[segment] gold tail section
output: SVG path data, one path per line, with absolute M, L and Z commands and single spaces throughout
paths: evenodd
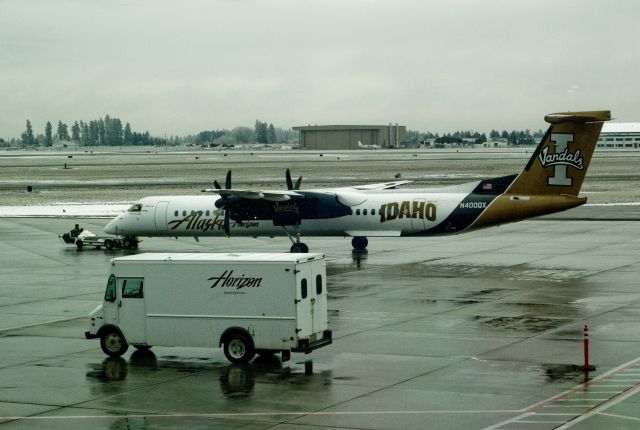
M 551 125 L 524 170 L 516 178 L 502 195 L 498 196 L 470 227 L 472 229 L 492 226 L 565 210 L 584 204 L 587 199 L 578 196 L 604 121 L 608 121 L 611 117 L 609 111 L 559 113 L 547 115 L 544 119 Z
M 560 195 L 577 196 L 581 187 L 601 130 L 603 122 L 611 119 L 610 111 L 591 111 L 589 112 L 576 112 L 556 113 L 545 116 L 545 121 L 551 124 L 547 132 L 524 170 L 514 181 L 507 190 L 505 194 L 524 195 Z

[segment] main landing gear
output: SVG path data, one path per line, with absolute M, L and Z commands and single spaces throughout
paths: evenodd
M 368 241 L 367 237 L 361 236 L 354 236 L 352 240 L 352 245 L 355 251 L 364 251 L 368 245 Z
M 281 226 L 289 238 L 292 241 L 292 245 L 290 249 L 290 253 L 308 253 L 309 249 L 307 245 L 300 241 L 300 235 L 297 226 L 293 228 L 295 228 L 295 232 L 291 233 L 285 226 Z

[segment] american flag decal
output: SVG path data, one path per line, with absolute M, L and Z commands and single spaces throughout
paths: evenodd
M 483 186 L 483 190 L 492 190 L 492 183 L 484 183 Z

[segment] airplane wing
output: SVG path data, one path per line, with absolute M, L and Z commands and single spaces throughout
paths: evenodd
M 402 180 L 400 181 L 394 181 L 382 183 L 369 184 L 363 185 L 359 185 L 351 187 L 345 187 L 334 189 L 337 190 L 377 190 L 397 188 L 397 187 L 414 182 L 409 180 Z
M 305 196 L 294 191 L 286 190 L 249 190 L 227 189 L 203 189 L 202 192 L 212 192 L 228 198 L 237 198 L 255 200 L 264 200 L 276 202 L 287 201 L 291 199 L 291 197 L 303 197 Z

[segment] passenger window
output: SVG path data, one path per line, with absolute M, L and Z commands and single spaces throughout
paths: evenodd
M 322 294 L 323 289 L 322 280 L 322 275 L 317 275 L 316 278 L 316 292 L 318 295 Z
M 371 211 L 371 215 L 375 215 L 375 209 L 372 209 Z
M 360 209 L 357 209 L 356 211 L 356 215 L 360 215 Z
M 105 293 L 104 300 L 108 302 L 114 302 L 116 298 L 116 277 L 113 275 L 111 275 L 108 280 L 108 281 Z
M 367 209 L 363 209 L 363 215 L 367 215 Z
M 179 215 L 179 211 L 176 210 L 174 213 L 174 217 L 175 215 L 176 217 Z
M 307 279 L 305 278 L 304 277 L 301 281 L 301 297 L 302 299 L 306 299 L 308 295 L 307 288 Z
M 210 212 L 208 209 L 206 212 L 206 217 L 209 217 L 210 216 Z
M 143 279 L 134 278 L 132 279 L 124 279 L 122 289 L 122 298 L 143 298 Z
M 186 210 L 183 210 L 182 215 L 185 216 L 186 216 Z

